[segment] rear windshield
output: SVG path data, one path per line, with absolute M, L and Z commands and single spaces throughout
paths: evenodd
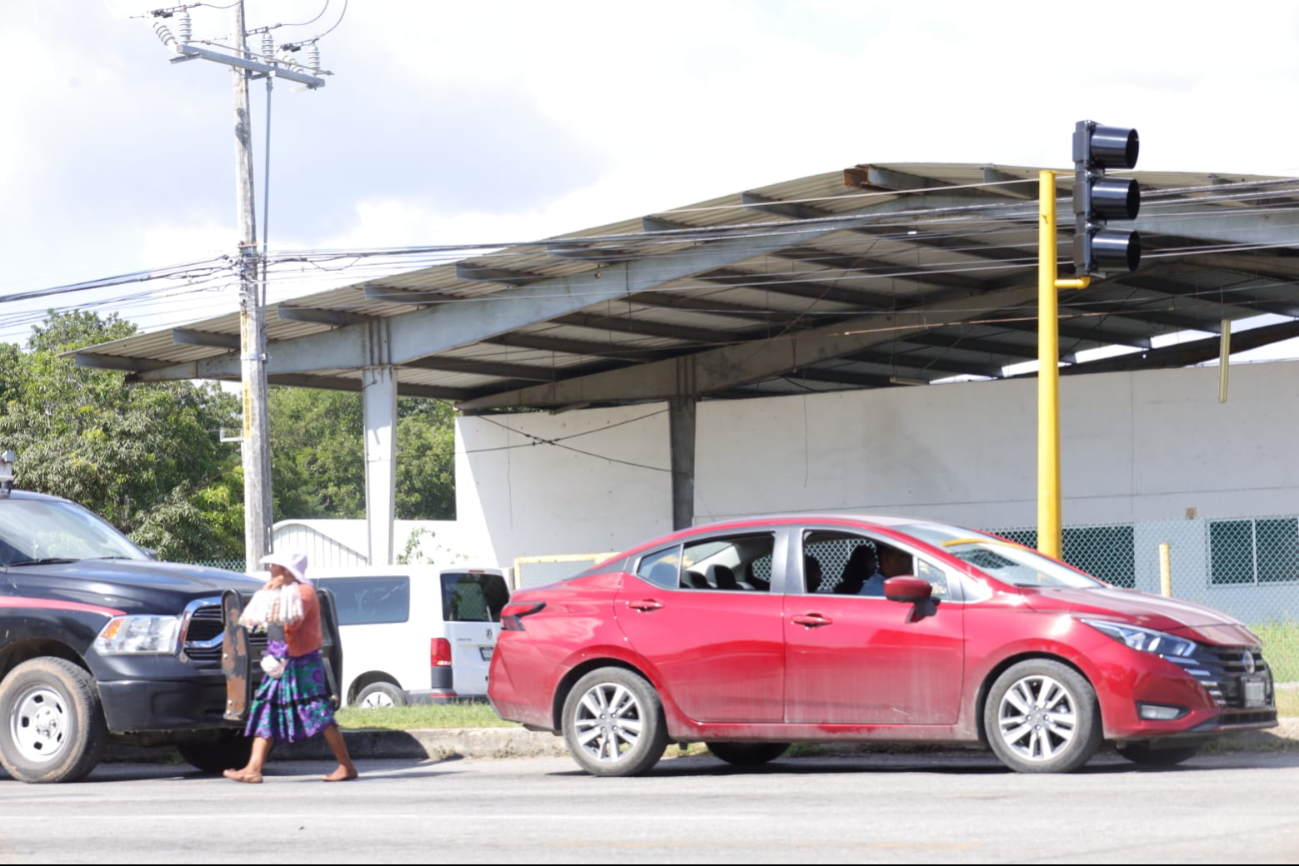
M 386 577 L 351 577 L 323 578 L 316 581 L 320 587 L 330 590 L 335 599 L 339 625 L 350 625 L 403 623 L 409 621 L 410 607 L 410 578 L 405 576 Z
M 441 575 L 443 600 L 443 613 L 445 622 L 499 622 L 502 610 L 509 599 L 509 590 L 501 576 L 494 574 L 468 573 L 445 573 Z

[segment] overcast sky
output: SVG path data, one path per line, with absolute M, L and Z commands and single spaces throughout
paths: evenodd
M 1299 115 L 1293 108 L 1299 73 L 1299 7 L 1292 3 L 871 3 L 864 0 L 462 3 L 403 0 L 352 0 L 340 24 L 321 41 L 324 66 L 335 73 L 322 91 L 298 92 L 281 82 L 273 98 L 270 231 L 272 247 L 385 246 L 536 239 L 864 162 L 940 161 L 1069 167 L 1073 122 L 1086 118 L 1140 129 L 1141 169 L 1299 175 Z M 205 60 L 175 65 L 141 13 L 163 0 L 7 0 L 0 30 L 7 121 L 0 143 L 0 240 L 5 253 L 0 295 L 230 253 L 235 246 L 231 72 Z M 318 22 L 275 30 L 277 43 L 316 36 L 340 21 L 344 0 L 247 0 L 248 26 Z M 232 290 L 124 311 L 152 328 L 236 309 Z M 232 12 L 203 7 L 193 11 L 195 39 L 227 39 Z M 260 216 L 265 101 L 262 85 L 253 84 Z M 0 303 L 0 340 L 21 341 L 29 328 Z

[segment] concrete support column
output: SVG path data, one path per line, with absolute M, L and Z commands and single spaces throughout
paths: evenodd
M 366 483 L 367 522 L 370 565 L 391 565 L 394 561 L 394 542 L 397 403 L 397 377 L 395 367 L 376 367 L 363 370 L 362 374 Z
M 694 524 L 694 499 L 696 432 L 696 414 L 697 400 L 693 397 L 676 397 L 669 400 L 670 456 L 672 475 L 672 494 L 673 526 L 675 530 L 686 529 Z

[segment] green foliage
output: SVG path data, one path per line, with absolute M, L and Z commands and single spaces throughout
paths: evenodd
M 63 352 L 132 335 L 136 327 L 114 315 L 103 319 L 90 312 L 51 313 L 43 324 L 35 327 L 25 353 L 7 345 L 0 353 L 0 443 L 19 454 L 18 487 L 65 497 L 96 511 L 144 546 L 154 547 L 164 559 L 210 558 L 242 553 L 242 531 L 235 547 L 211 511 L 223 505 L 219 497 L 195 502 L 195 496 L 234 471 L 239 452 L 218 441 L 217 429 L 232 426 L 238 402 L 215 387 L 189 384 L 131 384 L 121 371 L 79 369 Z
M 1262 640 L 1263 656 L 1272 670 L 1275 681 L 1279 683 L 1290 683 L 1299 682 L 1299 622 L 1287 619 L 1278 622 L 1260 625 L 1250 625 L 1251 630 Z
M 365 516 L 365 476 L 362 399 L 359 394 L 289 388 L 272 388 L 270 398 L 272 467 L 277 519 L 360 518 Z M 397 515 L 399 519 L 452 519 L 454 515 L 454 446 L 453 409 L 445 402 L 402 398 L 398 403 L 397 452 Z

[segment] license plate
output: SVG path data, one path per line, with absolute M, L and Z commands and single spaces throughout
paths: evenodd
M 493 647 L 480 647 L 480 653 L 483 661 L 490 661 L 493 654 Z
M 1265 683 L 1261 680 L 1243 680 L 1244 698 L 1244 707 L 1249 708 L 1260 707 L 1264 705 L 1266 701 L 1265 692 Z

